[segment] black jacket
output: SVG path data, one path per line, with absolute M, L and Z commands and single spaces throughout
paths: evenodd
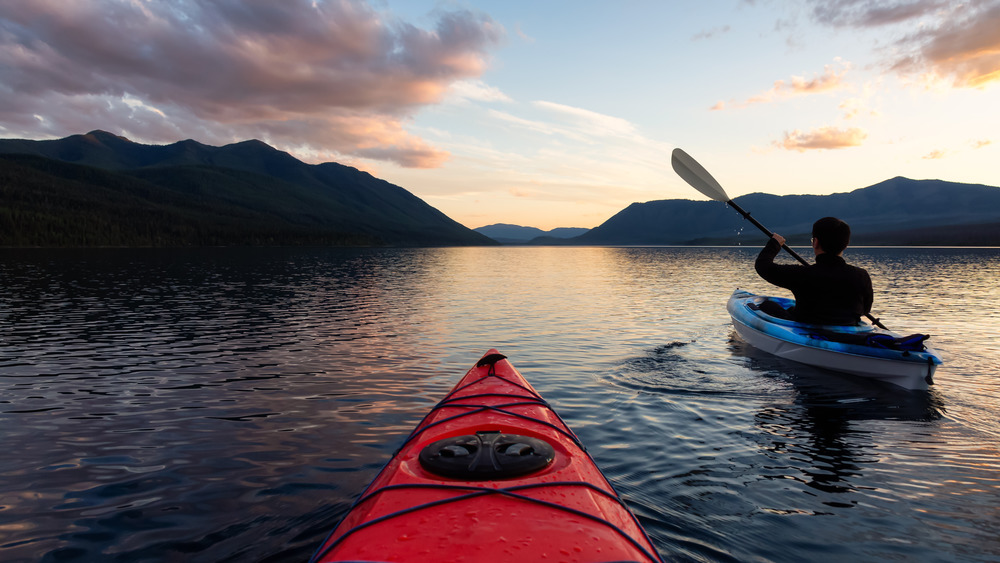
M 856 324 L 862 315 L 870 312 L 873 301 L 873 290 L 870 276 L 865 269 L 850 265 L 840 256 L 822 253 L 816 257 L 816 263 L 808 266 L 796 264 L 780 265 L 772 261 L 781 250 L 781 246 L 772 238 L 756 258 L 755 270 L 765 280 L 775 285 L 791 290 L 797 302 L 794 311 L 795 321 L 820 324 Z

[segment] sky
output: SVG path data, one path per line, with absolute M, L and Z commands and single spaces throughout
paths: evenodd
M 146 144 L 167 144 L 190 138 L 214 146 L 256 138 L 310 163 L 334 161 L 354 166 L 406 189 L 469 228 L 504 222 L 541 228 L 596 227 L 632 203 L 666 199 L 704 199 L 671 171 L 670 152 L 680 146 L 713 174 L 731 198 L 747 193 L 822 194 L 851 191 L 897 176 L 1000 186 L 1000 0 L 704 0 L 699 2 L 515 0 L 0 0 L 0 138 L 53 139 L 100 129 Z

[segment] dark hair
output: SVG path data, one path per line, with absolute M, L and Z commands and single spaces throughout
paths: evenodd
M 832 254 L 840 254 L 848 245 L 850 241 L 850 227 L 846 222 L 834 217 L 824 217 L 815 222 L 812 229 L 812 235 L 818 242 L 824 252 Z

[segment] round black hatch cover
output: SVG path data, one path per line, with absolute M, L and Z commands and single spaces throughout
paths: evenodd
M 437 441 L 425 447 L 419 454 L 419 460 L 424 469 L 442 476 L 471 480 L 488 480 L 518 476 L 537 471 L 549 465 L 554 459 L 554 451 L 550 444 L 537 438 L 491 431 L 481 431 L 473 435 L 458 436 Z

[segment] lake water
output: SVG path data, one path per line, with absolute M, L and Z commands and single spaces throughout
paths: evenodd
M 305 561 L 416 423 L 490 347 L 499 348 L 568 422 L 646 528 L 665 559 L 681 561 L 1000 561 L 1000 249 L 851 249 L 848 259 L 870 270 L 876 287 L 875 312 L 897 333 L 928 332 L 945 361 L 930 392 L 909 392 L 778 360 L 744 345 L 735 336 L 724 304 L 735 287 L 770 292 L 752 270 L 756 248 L 508 248 L 362 249 L 0 250 L 0 561 Z

